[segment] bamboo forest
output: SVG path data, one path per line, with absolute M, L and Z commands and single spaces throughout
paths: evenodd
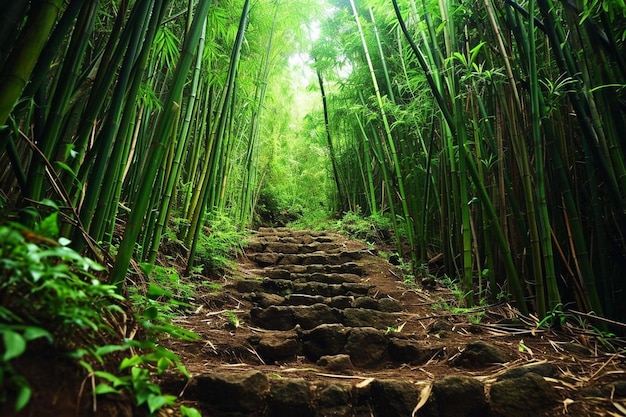
M 612 359 L 589 374 L 616 366 L 613 375 L 626 373 L 626 33 L 626 4 L 621 0 L 48 0 L 3 0 L 0 4 L 0 386 L 0 415 L 360 416 L 553 415 L 554 410 L 507 411 L 509 400 L 498 402 L 498 383 L 489 386 L 484 408 L 456 410 L 442 400 L 448 391 L 433 378 L 406 410 L 390 400 L 388 380 L 370 383 L 367 411 L 352 390 L 349 405 L 328 405 L 314 387 L 306 409 L 282 399 L 272 375 L 259 404 L 219 405 L 223 395 L 254 399 L 259 393 L 222 391 L 204 405 L 197 372 L 178 344 L 219 352 L 219 345 L 183 318 L 205 314 L 203 327 L 222 317 L 232 336 L 257 331 L 239 344 L 252 347 L 235 356 L 243 364 L 252 350 L 264 365 L 283 360 L 263 358 L 263 328 L 282 330 L 296 328 L 301 349 L 290 357 L 316 361 L 323 355 L 307 354 L 316 327 L 296 320 L 283 328 L 259 309 L 285 309 L 296 288 L 272 303 L 228 280 L 243 268 L 259 280 L 277 277 L 261 269 L 271 264 L 323 264 L 330 275 L 330 260 L 312 261 L 313 253 L 332 251 L 333 239 L 353 239 L 363 246 L 358 256 L 376 254 L 391 280 L 421 300 L 414 305 L 443 306 L 435 294 L 456 294 L 454 310 L 436 310 L 450 322 L 484 315 L 484 331 L 490 308 L 522 322 L 515 344 L 516 355 L 534 355 L 529 339 L 585 328 L 570 340 L 600 340 Z M 66 382 L 71 404 L 51 411 L 44 393 L 54 388 L 41 382 L 69 370 L 78 383 Z M 572 415 L 626 415 L 626 387 L 613 385 L 610 414 L 580 411 L 589 405 L 572 394 L 557 401 L 561 411 L 570 401 L 583 407 Z M 385 340 L 384 360 L 406 362 L 393 356 L 393 333 L 411 335 L 401 304 L 392 323 L 377 327 Z M 298 244 L 311 253 L 289 252 L 303 229 L 312 235 Z M 55 363 L 45 378 L 30 368 Z M 361 365 L 355 351 L 346 348 L 358 374 Z M 120 397 L 133 403 L 119 412 Z M 340 243 L 348 254 L 356 242 Z M 180 384 L 173 373 L 195 383 Z

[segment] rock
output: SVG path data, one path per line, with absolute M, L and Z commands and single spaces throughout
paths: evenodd
M 257 352 L 263 359 L 267 363 L 272 363 L 283 360 L 291 359 L 302 354 L 302 346 L 295 334 L 289 335 L 277 335 L 267 334 L 269 335 L 263 336 L 256 347 Z
M 251 298 L 253 302 L 257 303 L 260 307 L 265 308 L 274 305 L 279 305 L 284 303 L 285 299 L 284 297 L 274 294 L 262 292 L 259 293 L 253 293 Z
M 271 270 L 266 270 L 264 273 L 265 276 L 274 279 L 290 279 L 291 277 L 291 272 L 285 269 L 273 269 Z
M 333 242 L 330 242 L 326 243 L 321 242 L 316 245 L 317 246 L 317 250 L 325 252 L 334 252 L 342 248 L 343 246 L 344 245 Z
M 327 355 L 323 356 L 317 361 L 316 365 L 322 367 L 331 372 L 335 372 L 344 373 L 351 371 L 354 367 L 349 355 L 343 354 L 337 355 Z
M 341 309 L 351 308 L 353 305 L 354 297 L 350 296 L 333 296 L 335 297 L 331 297 L 328 304 L 332 307 L 334 308 Z
M 272 242 L 267 245 L 266 250 L 268 252 L 273 252 L 285 254 L 295 254 L 300 253 L 300 249 L 299 245 L 290 243 L 276 242 Z
M 305 283 L 294 283 L 293 288 L 293 292 L 298 293 L 313 295 L 329 296 L 334 295 L 333 292 L 334 292 L 333 287 L 340 287 L 338 286 L 333 286 L 324 283 L 310 282 Z
M 233 281 L 231 285 L 240 293 L 263 292 L 263 282 L 260 280 L 251 280 L 247 279 L 245 280 L 237 280 Z
M 245 249 L 249 252 L 263 252 L 265 249 L 267 245 L 265 242 L 257 241 L 250 241 Z
M 351 308 L 343 310 L 343 322 L 346 326 L 353 327 L 373 327 L 379 329 L 387 330 L 388 327 L 393 327 L 396 323 L 396 317 L 392 314 L 368 309 L 358 308 Z
M 316 404 L 318 408 L 323 409 L 339 407 L 343 408 L 351 403 L 351 394 L 349 389 L 345 386 L 338 384 L 329 384 L 318 387 Z M 334 415 L 332 414 L 322 413 L 325 415 Z
M 336 264 L 336 260 L 335 262 L 332 255 L 316 254 L 310 254 L 303 257 L 301 264 L 305 265 L 324 264 Z
M 280 259 L 277 263 L 282 266 L 287 265 L 301 265 L 303 259 L 301 255 L 295 254 L 281 254 Z
M 304 354 L 312 361 L 316 362 L 320 357 L 328 355 L 330 356 L 342 353 L 344 347 L 347 341 L 350 330 L 340 324 L 323 324 L 309 331 L 304 331 L 301 337 L 304 342 L 303 346 Z
M 273 292 L 279 294 L 287 294 L 293 292 L 294 288 L 294 284 L 289 280 L 285 280 L 265 278 L 262 282 L 262 288 L 267 291 Z
M 273 253 L 258 253 L 251 256 L 251 259 L 259 265 L 264 267 L 274 265 L 278 263 L 281 257 L 279 254 Z
M 401 306 L 397 301 L 390 298 L 383 298 L 379 300 L 378 301 L 379 309 L 384 312 L 398 312 L 402 310 Z
M 493 345 L 483 341 L 476 341 L 468 344 L 463 352 L 454 360 L 453 365 L 465 368 L 473 369 L 482 368 L 497 363 L 503 363 L 508 361 L 506 354 L 499 348 Z
M 192 379 L 190 385 L 185 392 L 185 398 L 192 400 L 201 401 L 209 407 L 214 410 L 214 414 L 223 414 L 227 412 L 229 416 L 238 417 L 252 416 L 251 417 L 261 416 L 265 405 L 265 399 L 269 389 L 269 382 L 266 376 L 260 372 L 254 371 L 240 374 L 212 374 L 200 375 Z
M 387 340 L 384 333 L 376 329 L 363 327 L 364 328 L 353 328 L 348 337 L 345 347 L 345 352 L 350 355 L 353 364 L 359 367 L 369 367 L 379 365 L 385 358 L 387 347 Z
M 485 395 L 483 383 L 473 378 L 466 376 L 451 376 L 435 381 L 432 388 L 432 393 L 434 397 L 439 417 L 482 417 L 488 415 L 489 411 L 489 405 Z
M 512 379 L 507 379 L 493 384 L 490 391 L 490 395 L 494 416 L 499 417 L 523 417 L 545 415 L 555 415 L 547 412 L 560 402 L 553 386 L 549 383 L 541 376 L 533 372 L 529 372 L 518 378 Z
M 309 306 L 297 306 L 291 307 L 293 312 L 293 316 L 295 323 L 300 325 L 304 329 L 311 329 L 322 324 L 335 323 L 340 323 L 342 318 L 342 317 L 339 311 L 324 304 L 316 304 Z
M 354 307 L 357 308 L 362 308 L 375 310 L 379 310 L 380 306 L 377 300 L 373 298 L 368 296 L 363 296 L 365 297 L 359 297 L 355 299 L 354 303 Z
M 444 349 L 443 347 L 420 347 L 416 341 L 392 337 L 389 339 L 388 350 L 388 354 L 391 360 L 402 363 L 408 363 L 412 365 L 420 365 L 425 363 L 432 358 L 443 355 Z
M 349 282 L 341 284 L 341 289 L 348 294 L 333 294 L 336 295 L 366 295 L 369 291 L 371 287 L 370 285 L 358 283 L 352 283 Z
M 317 295 L 299 294 L 292 294 L 286 298 L 284 304 L 289 305 L 303 305 L 308 306 L 316 304 L 325 303 L 326 300 L 325 297 Z
M 508 370 L 497 379 L 499 381 L 510 379 L 518 378 L 530 372 L 535 373 L 544 377 L 555 377 L 557 370 L 555 366 L 549 363 L 540 363 L 538 364 L 534 364 L 513 368 Z
M 353 274 L 359 276 L 363 276 L 364 272 L 363 268 L 356 263 L 352 262 L 348 262 L 343 264 L 334 266 L 329 266 L 329 272 L 346 273 Z
M 434 322 L 428 327 L 427 331 L 429 334 L 438 333 L 444 331 L 452 331 L 452 324 L 447 321 L 443 320 L 437 320 Z
M 284 378 L 280 379 L 272 379 L 270 385 L 270 393 L 268 397 L 268 404 L 270 411 L 272 417 L 295 417 L 293 416 L 304 417 L 313 416 L 312 399 L 310 388 L 304 379 L 298 378 Z
M 388 417 L 411 416 L 413 408 L 418 404 L 419 394 L 417 387 L 408 381 L 392 380 L 375 380 L 370 385 L 370 390 L 369 394 L 372 407 L 376 417 Z
M 285 306 L 271 306 L 266 308 L 261 308 L 255 307 L 250 312 L 251 322 L 255 325 L 266 329 L 275 330 L 289 330 L 295 327 L 296 324 L 291 307 Z

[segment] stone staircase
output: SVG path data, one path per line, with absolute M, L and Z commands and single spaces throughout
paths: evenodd
M 428 327 L 413 319 L 421 313 L 415 309 L 416 302 L 407 291 L 402 292 L 390 271 L 392 267 L 373 254 L 363 245 L 330 233 L 297 231 L 281 228 L 261 228 L 251 240 L 241 264 L 241 277 L 228 280 L 225 288 L 226 300 L 212 306 L 213 310 L 194 323 L 185 318 L 188 327 L 202 336 L 202 340 L 181 349 L 187 353 L 181 355 L 193 377 L 187 385 L 175 380 L 169 388 L 182 392 L 182 401 L 200 409 L 204 416 L 229 417 L 327 417 L 390 417 L 403 416 L 444 417 L 553 415 L 562 411 L 560 394 L 548 380 L 556 376 L 557 368 L 549 363 L 536 361 L 520 362 L 520 352 L 485 342 L 465 331 L 468 336 L 461 347 L 446 336 L 453 328 L 446 320 L 430 320 Z M 501 368 L 491 372 L 491 377 L 480 376 L 476 369 L 516 361 L 522 366 L 513 366 L 514 376 Z M 220 307 L 236 313 L 239 323 L 226 320 Z

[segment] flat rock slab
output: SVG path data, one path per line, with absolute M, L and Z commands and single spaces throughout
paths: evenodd
M 373 328 L 386 330 L 397 325 L 398 321 L 396 316 L 390 313 L 373 310 L 362 308 L 350 308 L 342 310 L 343 318 L 342 323 L 349 327 L 373 327 Z
M 324 304 L 314 304 L 309 306 L 271 306 L 265 309 L 259 308 L 253 308 L 250 314 L 252 323 L 262 328 L 274 330 L 288 330 L 293 328 L 298 325 L 305 329 L 311 329 L 325 323 L 340 323 L 342 319 L 341 312 Z

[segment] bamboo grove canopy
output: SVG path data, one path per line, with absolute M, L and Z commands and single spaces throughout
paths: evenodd
M 286 181 L 296 181 L 290 204 L 312 205 L 309 177 L 317 179 L 324 203 L 337 213 L 349 210 L 390 219 L 399 251 L 411 261 L 415 275 L 429 273 L 429 261 L 441 253 L 447 274 L 461 283 L 468 306 L 487 298 L 510 299 L 522 313 L 533 311 L 542 316 L 572 308 L 623 320 L 626 259 L 626 7 L 621 0 L 481 0 L 474 2 L 446 0 L 346 0 L 114 1 L 3 1 L 0 6 L 0 176 L 3 210 L 20 209 L 23 223 L 31 208 L 59 207 L 65 234 L 76 248 L 99 252 L 96 244 L 115 248 L 111 280 L 122 288 L 130 260 L 153 262 L 174 218 L 177 225 L 176 236 L 189 250 L 189 265 L 193 264 L 199 234 L 215 213 L 225 213 L 243 228 L 250 225 L 262 195 L 286 193 Z M 289 58 L 298 55 L 311 67 L 295 78 Z M 296 111 L 304 96 L 317 100 L 304 117 Z M 305 88 L 296 87 L 303 76 Z

